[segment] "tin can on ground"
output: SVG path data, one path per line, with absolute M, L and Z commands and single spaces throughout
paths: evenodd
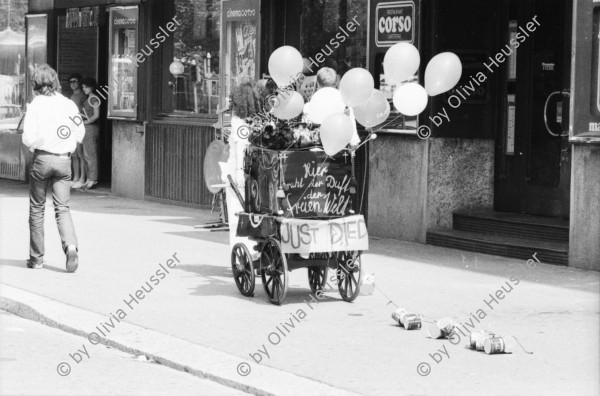
M 408 330 L 420 329 L 422 324 L 420 316 L 412 313 L 408 313 L 410 314 L 405 314 L 402 319 L 402 323 L 405 329 Z
M 470 348 L 473 349 L 480 351 L 484 350 L 484 342 L 485 340 L 493 337 L 493 334 L 487 331 L 474 331 L 470 333 Z
M 451 335 L 455 330 L 458 326 L 458 325 L 453 319 L 449 318 L 441 318 L 437 323 L 437 325 L 444 337 L 447 337 Z
M 397 310 L 392 313 L 392 317 L 394 321 L 396 321 L 399 325 L 403 325 L 402 321 L 402 317 L 407 313 L 409 313 L 406 309 L 402 308 L 398 308 Z
M 497 337 L 493 336 L 484 340 L 484 352 L 489 355 L 490 354 L 497 354 L 504 353 L 505 349 L 505 343 L 503 337 Z
M 427 332 L 429 337 L 433 339 L 445 338 L 443 333 L 442 330 L 439 329 L 438 325 L 434 324 L 429 324 L 427 327 Z

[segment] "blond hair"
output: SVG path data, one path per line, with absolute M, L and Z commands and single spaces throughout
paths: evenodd
M 338 82 L 338 76 L 335 70 L 331 68 L 325 67 L 318 71 L 316 76 L 317 84 L 319 88 L 328 87 L 336 87 Z

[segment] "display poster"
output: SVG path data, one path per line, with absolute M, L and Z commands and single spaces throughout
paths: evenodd
M 98 27 L 84 27 L 76 29 L 67 28 L 65 24 L 65 17 L 61 15 L 58 19 L 58 26 L 57 55 L 58 63 L 57 70 L 62 88 L 62 93 L 68 97 L 72 94 L 68 79 L 71 74 L 78 73 L 83 77 L 94 77 L 97 81 L 98 41 Z
M 61 25 L 59 25 L 67 28 L 71 28 L 92 27 L 98 26 L 98 19 L 100 11 L 100 6 L 96 6 L 92 7 L 71 8 L 67 9 L 66 14 L 66 19 L 63 19 Z
M 260 41 L 259 37 L 260 25 L 260 0 L 231 0 L 222 2 L 222 11 L 221 20 L 224 26 L 221 42 L 221 52 L 223 60 L 220 65 L 221 86 L 226 88 L 220 91 L 222 108 L 226 107 L 225 100 L 231 92 L 233 88 L 245 81 L 253 81 L 258 79 L 260 51 Z
M 569 137 L 570 142 L 579 143 L 600 143 L 600 3 L 593 0 L 579 0 L 574 2 L 572 47 L 571 82 L 570 98 Z
M 283 219 L 280 227 L 282 253 L 297 253 L 301 254 L 318 253 L 324 253 L 340 251 L 363 251 L 369 249 L 368 231 L 362 214 L 334 219 L 326 220 L 292 219 Z
M 137 91 L 138 63 L 144 56 L 138 52 L 138 6 L 114 7 L 110 9 L 110 40 L 109 44 L 110 58 L 108 89 L 108 117 L 133 119 L 137 118 Z
M 368 11 L 369 15 L 367 19 L 370 21 L 368 28 L 368 68 L 375 78 L 375 88 L 381 90 L 390 104 L 391 111 L 387 120 L 375 128 L 379 132 L 385 132 L 411 134 L 416 134 L 419 126 L 419 116 L 406 116 L 398 112 L 393 105 L 392 100 L 397 85 L 392 85 L 386 80 L 383 62 L 386 51 L 396 43 L 404 42 L 412 44 L 418 49 L 420 48 L 420 37 L 419 33 L 421 4 L 420 0 L 402 1 L 369 0 Z M 419 82 L 418 72 L 413 78 L 403 82 Z

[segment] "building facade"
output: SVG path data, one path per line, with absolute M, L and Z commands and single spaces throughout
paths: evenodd
M 322 66 L 334 67 L 341 76 L 352 67 L 366 67 L 374 75 L 377 87 L 391 96 L 392 87 L 385 84 L 382 62 L 386 50 L 396 42 L 407 41 L 418 47 L 422 59 L 418 77 L 423 84 L 428 60 L 440 52 L 456 52 L 463 64 L 462 78 L 454 90 L 431 98 L 426 111 L 416 118 L 393 115 L 359 154 L 359 166 L 364 195 L 361 203 L 372 235 L 527 258 L 538 251 L 551 262 L 600 271 L 600 127 L 600 107 L 594 105 L 598 71 L 597 14 L 592 1 L 554 0 L 415 0 L 411 1 L 351 0 L 145 0 L 29 0 L 27 51 L 27 65 L 46 62 L 57 68 L 65 90 L 70 72 L 93 76 L 101 83 L 102 141 L 102 179 L 109 181 L 114 195 L 201 207 L 210 207 L 213 197 L 205 185 L 203 171 L 205 151 L 227 119 L 222 110 L 233 85 L 244 79 L 259 79 L 268 74 L 268 56 L 281 45 L 292 45 L 307 59 L 305 74 L 312 75 Z M 588 54 L 580 63 L 576 54 Z M 578 124 L 570 118 L 589 121 Z M 577 109 L 591 109 L 580 115 Z

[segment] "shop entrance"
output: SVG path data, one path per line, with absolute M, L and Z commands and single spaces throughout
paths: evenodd
M 69 82 L 69 77 L 76 72 L 84 77 L 92 77 L 97 81 L 99 93 L 106 93 L 103 89 L 107 85 L 108 75 L 107 67 L 108 63 L 108 13 L 101 7 L 101 11 L 97 16 L 97 23 L 86 22 L 71 18 L 67 14 L 67 10 L 56 17 L 57 41 L 56 62 L 63 95 L 70 97 L 72 92 Z M 101 99 L 100 104 L 100 132 L 98 144 L 98 187 L 110 189 L 112 144 L 111 123 L 107 121 L 107 106 L 106 101 Z M 98 98 L 103 96 L 97 93 Z
M 507 44 L 512 38 L 519 42 L 516 56 L 509 57 L 503 89 L 506 104 L 501 121 L 504 125 L 503 133 L 498 135 L 496 147 L 495 188 L 494 210 L 564 218 L 569 218 L 570 168 L 571 155 L 567 136 L 568 122 L 568 90 L 570 86 L 570 63 L 572 0 L 511 0 L 505 10 L 507 18 Z

